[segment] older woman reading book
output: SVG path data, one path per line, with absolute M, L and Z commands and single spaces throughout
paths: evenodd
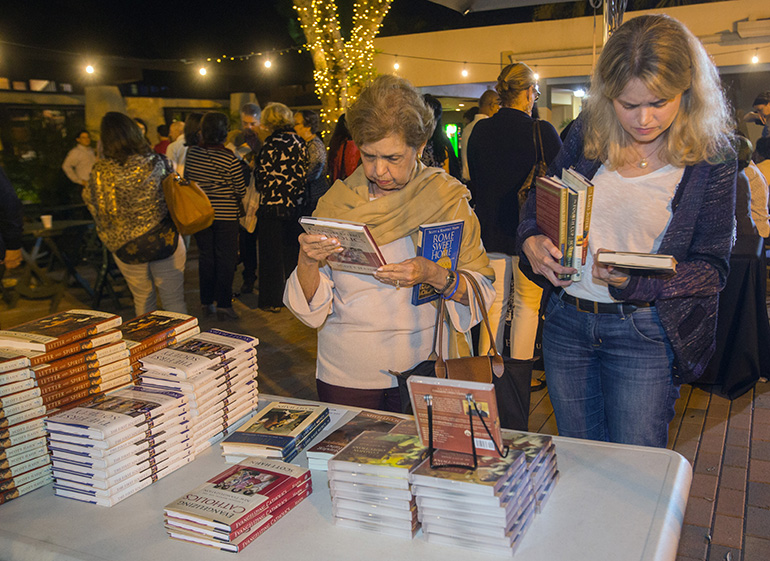
M 432 305 L 412 306 L 410 288 L 419 283 L 429 283 L 447 300 L 450 319 L 455 330 L 464 332 L 481 319 L 480 310 L 468 299 L 468 287 L 458 275 L 416 254 L 416 237 L 420 225 L 459 219 L 465 222 L 458 267 L 470 271 L 480 283 L 486 301 L 491 303 L 493 273 L 481 241 L 478 221 L 469 204 L 470 195 L 465 186 L 440 169 L 425 167 L 418 159 L 433 129 L 433 114 L 419 94 L 407 81 L 387 74 L 372 81 L 347 113 L 348 126 L 362 157 L 362 164 L 349 178 L 336 182 L 318 203 L 314 216 L 367 224 L 387 263 L 371 275 L 332 270 L 326 260 L 343 249 L 337 239 L 321 235 L 301 234 L 299 263 L 288 281 L 283 301 L 302 322 L 318 329 L 317 387 L 320 400 L 375 409 L 400 410 L 396 379 L 388 370 L 406 371 L 430 355 L 436 311 Z

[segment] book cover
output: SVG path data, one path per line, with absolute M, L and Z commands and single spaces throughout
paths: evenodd
M 432 224 L 420 225 L 418 233 L 418 244 L 417 255 L 425 258 L 438 264 L 445 269 L 457 270 L 459 256 L 461 245 L 464 222 L 460 220 Z M 426 282 L 412 287 L 412 305 L 420 305 L 437 299 L 439 295 L 433 287 Z
M 568 210 L 568 189 L 555 177 L 537 177 L 536 182 L 536 223 L 541 233 L 549 237 L 556 247 L 565 255 L 566 251 Z
M 18 325 L 11 329 L 0 331 L 0 346 L 14 348 L 48 352 L 79 340 L 121 326 L 122 318 L 118 315 L 101 311 L 75 309 L 54 314 Z
M 363 474 L 378 475 L 395 478 L 408 478 L 408 474 L 426 457 L 427 449 L 421 444 L 418 436 L 373 432 L 368 431 L 360 434 L 344 448 L 329 460 L 329 469 Z
M 328 258 L 328 264 L 332 269 L 363 274 L 372 274 L 386 262 L 368 228 L 365 224 L 351 222 L 340 220 L 302 216 L 299 221 L 305 231 L 312 235 L 325 235 L 331 238 L 336 238 L 344 249 L 341 253 L 335 254 Z
M 582 267 L 586 262 L 594 189 L 594 185 L 581 174 L 572 168 L 562 170 L 562 181 L 577 193 L 578 197 L 577 213 L 576 218 L 576 247 L 578 249 L 573 256 L 573 267 L 579 271 L 572 276 L 573 282 L 582 279 Z
M 470 494 L 491 495 L 500 495 L 503 490 L 510 482 L 511 477 L 518 471 L 522 472 L 523 477 L 527 477 L 526 470 L 522 469 L 526 463 L 524 453 L 515 449 L 510 449 L 505 457 L 496 456 L 477 456 L 478 467 L 474 470 L 452 467 L 450 465 L 473 465 L 472 455 L 444 450 L 438 450 L 434 452 L 433 465 L 442 467 L 431 468 L 430 457 L 422 462 L 409 477 L 413 485 L 423 485 L 465 492 Z
M 429 445 L 428 398 L 433 402 L 433 448 L 438 449 L 471 454 L 474 442 L 478 454 L 499 455 L 496 449 L 502 450 L 502 437 L 494 385 L 476 382 L 433 378 L 420 376 L 411 376 L 407 383 L 420 438 L 424 446 Z M 472 396 L 479 411 L 468 403 L 467 395 Z M 471 421 L 473 425 L 474 441 L 471 440 L 470 429 Z
M 602 264 L 625 268 L 667 273 L 675 273 L 676 269 L 677 261 L 672 255 L 662 254 L 631 252 L 609 251 L 603 251 L 597 255 L 597 262 Z
M 166 311 L 156 310 L 137 317 L 127 322 L 120 327 L 123 338 L 127 343 L 129 349 L 136 350 L 159 343 L 168 338 L 194 327 L 198 324 L 197 318 L 189 315 Z
M 250 450 L 255 454 L 260 454 L 259 449 L 286 451 L 294 445 L 295 441 L 311 431 L 328 415 L 328 408 L 324 405 L 303 405 L 273 401 L 260 410 L 251 420 L 222 442 L 222 447 L 225 454 L 248 454 Z
M 252 341 L 243 339 L 239 336 L 216 330 L 212 330 L 197 335 L 173 346 L 160 350 L 140 359 L 143 369 L 156 370 L 176 375 L 182 378 L 188 378 L 205 370 L 213 368 L 218 364 L 236 356 L 243 352 L 250 352 L 253 348 Z
M 278 461 L 256 458 L 250 458 L 240 464 L 232 466 L 167 505 L 164 510 L 166 515 L 196 522 L 228 532 L 236 530 L 259 518 L 270 505 L 287 490 L 299 485 L 310 478 L 310 471 L 306 468 Z
M 330 457 L 338 452 L 358 435 L 365 431 L 388 432 L 400 422 L 402 418 L 370 411 L 361 411 L 344 425 L 330 434 L 320 442 L 308 449 L 308 457 Z

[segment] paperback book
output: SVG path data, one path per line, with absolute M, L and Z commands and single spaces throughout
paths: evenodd
M 603 251 L 597 254 L 597 263 L 631 269 L 637 269 L 655 272 L 672 273 L 676 272 L 677 261 L 672 255 L 662 254 L 631 252 L 609 251 Z
M 336 238 L 344 249 L 341 253 L 331 255 L 327 260 L 329 265 L 333 269 L 355 273 L 372 274 L 386 262 L 379 248 L 371 234 L 366 224 L 352 222 L 341 220 L 304 216 L 299 219 L 300 224 L 307 233 L 313 235 L 324 235 L 330 238 Z
M 460 220 L 432 224 L 420 225 L 418 233 L 418 244 L 417 255 L 434 262 L 446 269 L 457 270 L 459 256 L 462 240 L 464 222 Z M 431 284 L 422 283 L 412 287 L 412 305 L 420 305 L 435 300 L 440 296 Z
M 9 330 L 0 330 L 0 346 L 5 347 L 35 351 L 48 352 L 86 338 L 120 326 L 122 319 L 119 315 L 100 311 L 75 309 L 54 314 L 19 325 Z

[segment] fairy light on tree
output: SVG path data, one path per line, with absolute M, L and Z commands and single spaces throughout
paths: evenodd
M 356 98 L 365 84 L 375 75 L 374 60 L 374 41 L 393 0 L 358 0 L 354 3 L 352 29 L 349 39 L 343 38 L 339 22 L 338 8 L 334 0 L 293 0 L 294 5 L 313 60 L 315 89 L 322 103 L 321 117 L 328 131 Z

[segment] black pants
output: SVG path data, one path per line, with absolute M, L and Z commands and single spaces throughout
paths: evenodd
M 208 305 L 216 302 L 217 306 L 221 308 L 227 308 L 232 306 L 232 286 L 237 263 L 239 222 L 235 220 L 231 221 L 215 220 L 211 227 L 195 234 L 195 238 L 199 249 L 199 280 L 200 300 L 202 305 Z
M 257 242 L 259 225 L 258 224 L 253 233 L 249 233 L 245 228 L 239 226 L 239 238 L 240 258 L 243 264 L 243 270 L 242 274 L 244 284 L 252 284 L 256 281 L 257 263 Z
M 286 280 L 297 265 L 299 246 L 298 238 L 301 228 L 293 217 L 289 218 L 282 218 L 266 215 L 260 215 L 259 220 L 259 308 L 281 307 Z

